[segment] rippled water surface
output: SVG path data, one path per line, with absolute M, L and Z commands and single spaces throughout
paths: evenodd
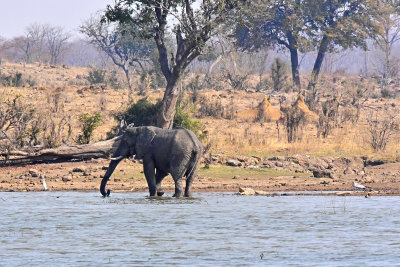
M 373 197 L 369 199 L 361 197 L 289 196 L 284 197 L 238 196 L 231 193 L 194 193 L 195 199 L 148 199 L 145 193 L 123 194 L 112 193 L 110 198 L 103 199 L 96 193 L 72 192 L 39 192 L 35 193 L 0 193 L 0 266 L 30 266 L 34 265 L 61 266 L 97 266 L 101 265 L 120 266 L 256 266 L 260 265 L 299 266 L 400 266 L 400 197 Z

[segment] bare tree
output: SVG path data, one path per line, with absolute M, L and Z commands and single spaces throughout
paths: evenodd
M 399 127 L 396 116 L 390 115 L 385 116 L 381 116 L 370 114 L 367 120 L 368 126 L 367 131 L 369 134 L 369 139 L 371 147 L 376 151 L 385 150 L 387 144 L 393 135 L 398 131 Z
M 65 51 L 68 46 L 68 42 L 71 36 L 69 33 L 64 32 L 63 28 L 61 27 L 54 27 L 49 25 L 45 25 L 43 28 L 43 32 L 45 39 L 45 44 L 50 58 L 49 61 L 50 64 L 58 64 L 60 59 L 60 57 Z
M 396 6 L 396 1 L 386 0 L 376 2 L 378 6 L 377 11 L 375 18 L 379 26 L 377 33 L 374 37 L 375 45 L 378 48 L 382 51 L 383 55 L 379 60 L 381 63 L 382 67 L 380 71 L 383 77 L 382 84 L 385 87 L 388 79 L 397 75 L 399 67 L 399 61 L 396 62 L 392 55 L 394 44 L 400 40 L 400 7 Z
M 30 25 L 26 28 L 24 36 L 19 36 L 14 38 L 8 42 L 8 48 L 15 50 L 16 57 L 19 57 L 23 62 L 27 63 L 31 63 L 35 61 L 42 61 L 44 58 L 44 35 L 43 26 L 39 24 L 35 23 Z
M 138 69 L 143 70 L 143 66 L 144 62 L 148 61 L 152 47 L 151 42 L 142 39 L 136 38 L 133 33 L 133 26 L 125 28 L 112 23 L 106 23 L 95 17 L 92 17 L 84 23 L 80 28 L 80 32 L 86 35 L 89 41 L 99 49 L 107 54 L 107 55 L 113 62 L 117 66 L 122 69 L 125 75 L 129 89 L 132 91 L 132 86 L 130 77 L 132 69 L 134 71 Z

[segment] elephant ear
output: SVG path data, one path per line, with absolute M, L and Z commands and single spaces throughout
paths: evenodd
M 151 129 L 147 127 L 139 127 L 138 129 L 136 141 L 136 158 L 138 159 L 142 159 L 146 153 L 148 151 L 152 141 L 156 135 L 156 133 Z

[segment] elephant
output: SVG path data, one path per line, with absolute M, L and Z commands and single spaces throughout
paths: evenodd
M 121 137 L 121 141 L 112 157 L 108 168 L 101 183 L 100 190 L 101 194 L 105 197 L 110 195 L 110 190 L 106 191 L 105 189 L 107 182 L 118 164 L 122 159 L 133 156 L 137 159 L 141 159 L 143 163 L 144 174 L 147 181 L 150 196 L 162 196 L 164 193 L 161 187 L 162 180 L 170 173 L 175 183 L 175 190 L 174 197 L 183 197 L 182 180 L 184 175 L 186 178 L 185 197 L 191 197 L 191 186 L 194 179 L 197 175 L 203 152 L 203 148 L 202 144 L 193 132 L 184 128 L 179 128 L 167 130 L 152 126 L 142 126 L 140 127 L 128 127 Z

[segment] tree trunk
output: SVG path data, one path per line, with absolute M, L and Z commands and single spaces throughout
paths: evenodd
M 209 67 L 205 76 L 201 85 L 201 88 L 202 90 L 208 81 L 209 77 L 212 72 L 214 68 L 222 59 L 222 55 L 219 55 L 216 59 Z
M 289 49 L 291 58 L 291 68 L 293 84 L 296 86 L 299 92 L 301 91 L 301 87 L 299 69 L 298 57 L 298 53 L 297 49 Z
M 291 62 L 291 68 L 293 84 L 297 87 L 297 88 L 300 93 L 301 87 L 299 71 L 298 52 L 298 48 L 297 41 L 294 37 L 291 31 L 290 33 L 290 30 L 287 34 L 288 42 L 289 43 L 288 47 L 290 52 Z
M 130 98 L 131 100 L 132 94 L 133 92 L 130 78 L 129 69 L 127 67 L 123 66 L 122 68 L 125 74 L 128 86 L 130 93 Z
M 324 35 L 322 39 L 318 50 L 318 54 L 311 74 L 311 78 L 307 89 L 312 91 L 315 87 L 318 81 L 320 70 L 326 53 L 328 49 L 328 46 L 330 42 L 330 38 L 325 35 Z
M 167 82 L 166 90 L 163 98 L 161 108 L 158 113 L 157 126 L 164 129 L 171 129 L 173 125 L 173 121 L 176 109 L 175 108 L 177 100 L 179 95 L 179 91 L 177 86 L 180 76 L 181 75 L 173 74 Z
M 86 145 L 66 146 L 50 149 L 46 149 L 33 153 L 22 151 L 16 151 L 4 156 L 20 156 L 17 157 L 0 161 L 0 166 L 20 165 L 29 164 L 36 164 L 52 162 L 63 162 L 77 160 L 86 160 L 96 158 L 108 158 L 117 148 L 120 142 L 121 136 L 119 136 L 112 139 L 91 144 Z

